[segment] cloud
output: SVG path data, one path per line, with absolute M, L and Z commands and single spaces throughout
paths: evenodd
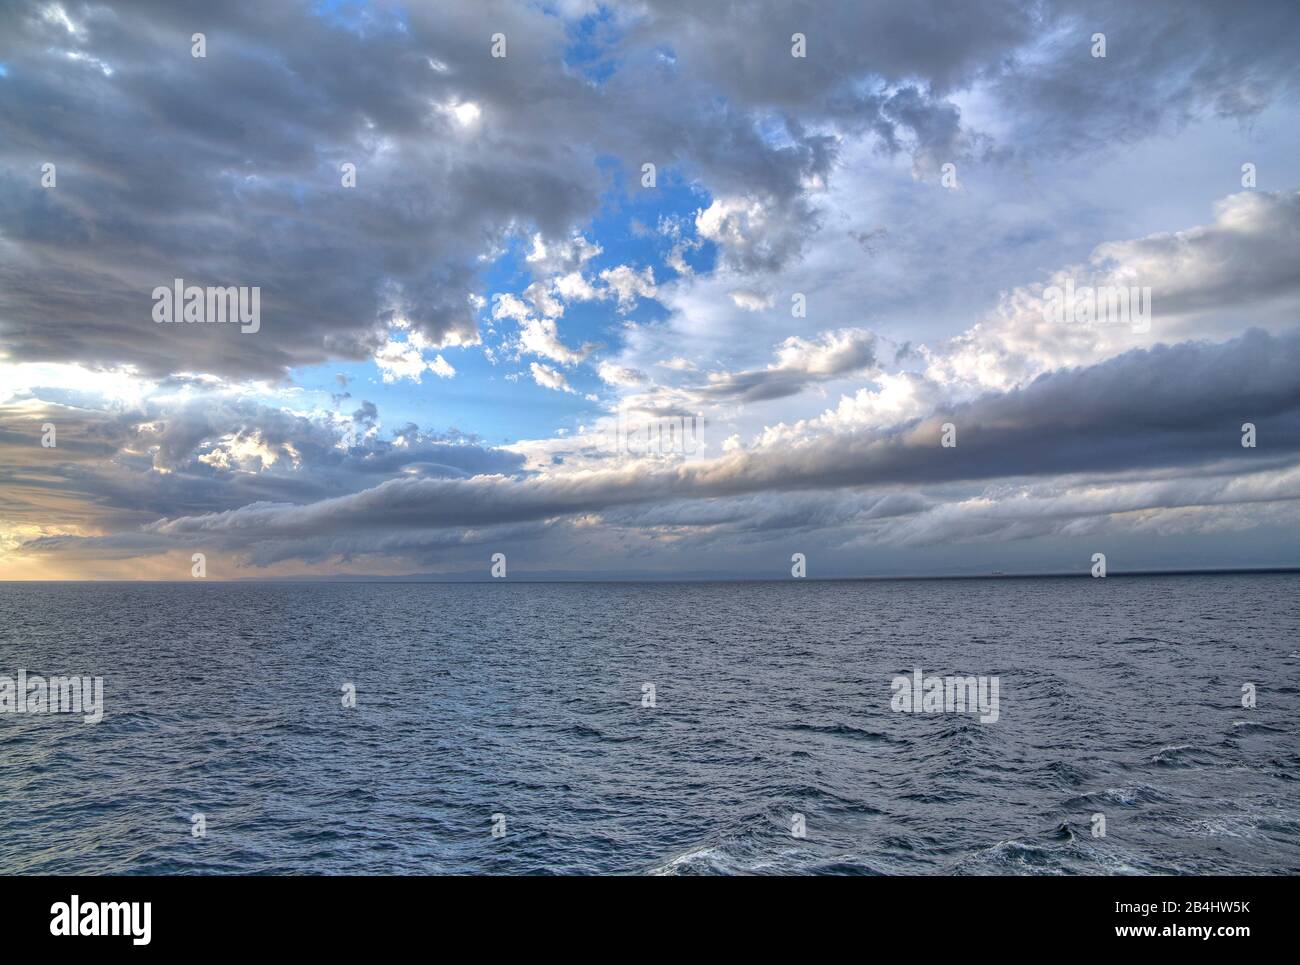
M 455 374 L 455 369 L 439 354 L 431 361 L 427 360 L 413 341 L 400 342 L 391 339 L 376 352 L 373 360 L 381 372 L 383 382 L 393 382 L 406 379 L 419 383 L 424 372 L 431 372 L 441 378 L 452 378 Z
M 735 305 L 740 308 L 747 311 L 760 311 L 773 307 L 774 299 L 771 295 L 743 289 L 735 289 L 728 293 Z
M 646 382 L 647 378 L 646 374 L 638 370 L 616 365 L 608 362 L 602 362 L 598 367 L 598 375 L 605 382 L 611 385 L 622 386 L 633 386 Z
M 625 312 L 634 308 L 639 298 L 655 298 L 657 294 L 652 268 L 648 267 L 638 271 L 627 265 L 620 265 L 614 268 L 602 270 L 598 277 L 605 283 L 609 292 L 616 298 L 619 312 Z
M 1001 395 L 991 395 L 877 435 L 837 431 L 729 452 L 718 458 L 685 463 L 640 461 L 608 468 L 537 476 L 478 475 L 471 478 L 395 478 L 359 492 L 300 505 L 260 502 L 227 511 L 162 520 L 144 527 L 143 535 L 177 542 L 204 540 L 241 553 L 264 541 L 317 540 L 319 536 L 517 524 L 676 501 L 730 498 L 759 493 L 827 491 L 852 487 L 943 486 L 997 479 L 1181 471 L 1144 490 L 1146 502 L 1093 500 L 1091 515 L 1246 498 L 1268 502 L 1300 499 L 1300 383 L 1294 374 L 1300 362 L 1300 333 L 1279 338 L 1257 331 L 1221 345 L 1190 344 L 1131 352 L 1095 366 L 1042 376 L 1026 387 Z M 1269 444 L 1260 454 L 1240 447 L 1240 422 L 1253 421 Z M 37 539 L 25 547 L 28 552 L 55 552 L 81 541 Z M 941 420 L 957 425 L 957 447 L 939 446 Z M 1208 488 L 1201 481 L 1207 472 L 1223 479 Z M 1016 504 L 1011 501 L 1003 515 L 1006 527 Z M 922 503 L 905 503 L 897 511 L 917 509 Z
M 565 365 L 571 365 L 586 359 L 597 346 L 589 343 L 578 349 L 571 349 L 560 341 L 556 323 L 551 319 L 529 317 L 520 327 L 518 341 L 521 351 L 547 358 Z
M 134 365 L 152 377 L 187 370 L 195 358 L 225 377 L 277 377 L 294 367 L 371 357 L 383 349 L 391 322 L 404 319 L 436 349 L 478 342 L 477 322 L 466 296 L 482 287 L 483 258 L 511 235 L 529 235 L 537 311 L 553 315 L 557 297 L 590 298 L 580 267 L 601 248 L 576 232 L 598 208 L 605 185 L 597 160 L 613 156 L 633 170 L 648 156 L 682 168 L 713 195 L 699 215 L 699 237 L 717 241 L 724 264 L 739 272 L 769 271 L 799 257 L 820 222 L 811 198 L 827 184 L 846 139 L 873 138 L 884 151 L 912 150 L 922 168 L 941 158 L 995 156 L 1000 131 L 982 132 L 963 120 L 957 94 L 974 91 L 1018 119 L 1009 143 L 1023 151 L 1137 140 L 1202 115 L 1250 117 L 1298 89 L 1289 39 L 1300 19 L 1294 3 L 1262 3 L 1247 16 L 1222 5 L 990 2 L 961 7 L 905 0 L 870 5 L 750 2 L 718 9 L 672 1 L 611 5 L 610 58 L 619 68 L 596 84 L 564 62 L 570 23 L 539 5 L 378 7 L 361 30 L 338 12 L 305 4 L 278 12 L 251 0 L 204 12 L 211 43 L 203 61 L 188 56 L 193 17 L 182 7 L 149 1 L 114 10 L 89 4 L 9 3 L 0 18 L 6 74 L 0 88 L 0 221 L 7 227 L 0 259 L 0 330 L 12 358 Z M 192 284 L 259 286 L 265 327 L 254 337 L 218 325 L 159 329 L 149 320 L 149 291 L 178 277 Z M 645 269 L 613 275 L 620 311 L 654 291 Z M 507 70 L 486 54 L 483 37 L 499 30 L 515 38 Z M 1099 25 L 1110 32 L 1108 57 L 1090 58 L 1088 38 Z M 34 174 L 47 161 L 59 168 L 58 187 L 44 190 Z M 788 37 L 798 29 L 810 38 L 807 58 L 791 58 Z M 356 164 L 357 186 L 344 188 L 339 169 Z
M 546 388 L 572 394 L 575 390 L 570 386 L 563 373 L 556 369 L 541 363 L 534 362 L 529 364 L 534 381 L 539 385 Z
M 325 412 L 300 413 L 264 404 L 248 389 L 173 380 L 158 386 L 143 399 L 96 408 L 64 405 L 41 398 L 60 394 L 49 387 L 36 388 L 32 399 L 0 406 L 0 490 L 7 500 L 0 530 L 17 525 L 75 533 L 137 527 L 165 515 L 230 509 L 260 500 L 313 501 L 374 486 L 377 481 L 397 475 L 419 478 L 519 472 L 523 461 L 519 454 L 482 446 L 474 437 L 455 432 L 428 433 L 413 425 L 397 426 L 388 440 L 378 437 L 378 407 L 365 402 L 348 418 Z M 43 424 L 57 426 L 57 448 L 40 446 Z
M 806 236 L 819 226 L 819 218 L 812 206 L 800 201 L 784 202 L 779 198 L 752 196 L 719 198 L 696 213 L 695 226 L 699 236 L 720 245 L 723 262 L 733 270 L 744 273 L 776 271 L 801 254 Z
M 1187 4 L 1166 0 L 1137 5 L 1111 0 L 1084 2 L 1056 0 L 1041 7 L 1044 36 L 1006 60 L 991 77 L 993 95 L 1015 109 L 1015 140 L 1033 140 L 1042 150 L 1054 154 L 1077 150 L 1084 136 L 1093 144 L 1129 144 L 1178 129 L 1205 115 L 1250 120 L 1275 99 L 1295 96 L 1300 87 L 1293 60 L 1280 38 L 1293 36 L 1300 27 L 1300 9 L 1287 2 L 1266 2 L 1252 7 L 1249 17 L 1230 4 L 1212 2 Z M 1092 57 L 1093 33 L 1102 31 L 1108 40 L 1105 59 Z M 1099 102 L 1109 105 L 1104 113 L 1092 109 Z
M 1216 204 L 1212 224 L 1096 246 L 1087 264 L 1057 269 L 1046 283 L 1017 287 L 1004 296 L 996 312 L 975 327 L 926 353 L 930 361 L 927 374 L 936 381 L 1005 389 L 1062 366 L 1090 363 L 1157 339 L 1220 338 L 1236 333 L 1245 321 L 1279 331 L 1295 326 L 1295 297 L 1300 294 L 1300 266 L 1292 255 L 1300 246 L 1300 192 L 1246 192 L 1227 197 Z M 1062 324 L 1045 315 L 1045 288 L 1077 288 L 1150 289 L 1151 315 L 1149 332 L 1105 318 L 1091 323 Z
M 579 272 L 588 261 L 602 253 L 602 247 L 577 233 L 568 238 L 548 241 L 541 233 L 533 235 L 531 249 L 526 258 L 526 262 L 536 274 L 555 276 Z
M 567 24 L 535 5 L 499 3 L 487 8 L 376 8 L 361 31 L 330 11 L 304 5 L 275 13 L 251 0 L 204 13 L 210 42 L 205 60 L 188 56 L 194 18 L 183 9 L 149 2 L 114 11 L 83 4 L 65 5 L 78 34 L 45 19 L 42 4 L 10 4 L 0 16 L 6 74 L 0 86 L 0 211 L 6 242 L 0 253 L 0 332 L 11 358 L 133 365 L 152 377 L 187 370 L 198 357 L 209 372 L 235 378 L 269 378 L 332 359 L 359 361 L 384 351 L 390 326 L 403 320 L 434 349 L 478 343 L 477 323 L 467 295 L 481 289 L 484 258 L 514 234 L 539 236 L 530 265 L 579 297 L 589 294 L 572 275 L 600 248 L 571 232 L 596 211 L 603 189 L 597 158 L 661 154 L 679 135 L 662 129 L 655 144 L 643 133 L 647 116 L 707 134 L 718 122 L 665 92 L 629 111 L 621 80 L 596 88 L 563 64 Z M 260 287 L 263 329 L 255 336 L 222 326 L 157 327 L 150 319 L 150 291 L 179 277 L 195 284 Z M 770 154 L 773 168 L 799 164 L 750 137 L 717 151 L 701 170 L 726 167 L 734 153 Z M 612 275 L 620 310 L 654 291 L 649 269 Z M 513 38 L 508 71 L 488 55 L 485 38 L 500 30 Z M 46 160 L 58 167 L 58 187 L 43 189 L 37 175 Z M 343 186 L 342 165 L 356 165 L 356 187 Z M 739 115 L 726 121 L 740 130 L 752 121 Z M 93 62 L 113 66 L 108 77 Z
M 744 402 L 768 401 L 798 394 L 812 384 L 860 372 L 876 365 L 875 337 L 866 330 L 846 329 L 825 333 L 811 340 L 792 335 L 777 347 L 777 360 L 766 368 L 733 373 L 711 372 L 707 383 L 685 387 L 684 392 L 702 400 L 732 400 Z

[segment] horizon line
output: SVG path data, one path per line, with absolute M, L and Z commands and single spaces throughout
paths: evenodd
M 555 583 L 582 584 L 627 583 L 708 583 L 867 582 L 889 582 L 967 580 L 991 580 L 1142 577 L 1262 575 L 1300 574 L 1299 565 L 1230 568 L 1224 567 L 1112 571 L 1101 577 L 1092 577 L 1088 570 L 1038 573 L 992 573 L 870 576 L 784 577 L 743 576 L 677 577 L 636 576 L 596 578 L 459 578 L 455 577 L 431 578 L 411 575 L 387 577 L 357 575 L 222 579 L 215 578 L 165 579 L 68 579 L 0 580 L 0 584 L 90 584 L 99 583 L 152 584 L 201 583 L 244 584 L 310 584 L 314 583 L 347 584 L 391 583 L 396 584 L 536 584 Z

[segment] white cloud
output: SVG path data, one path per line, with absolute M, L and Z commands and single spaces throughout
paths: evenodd
M 732 270 L 744 273 L 775 271 L 800 253 L 805 239 L 817 226 L 815 212 L 803 202 L 781 201 L 771 197 L 730 195 L 715 198 L 709 207 L 697 211 L 695 226 L 698 235 L 720 246 L 723 264 Z
M 448 101 L 435 105 L 439 111 L 451 119 L 461 128 L 469 128 L 475 125 L 481 117 L 483 111 L 478 104 L 471 101 Z
M 564 306 L 552 293 L 552 287 L 541 281 L 536 281 L 529 285 L 524 294 L 532 303 L 536 310 L 542 315 L 554 318 L 562 316 L 564 312 Z
M 573 394 L 575 391 L 569 384 L 563 373 L 552 367 L 536 362 L 530 363 L 530 368 L 534 381 L 539 385 L 546 388 Z
M 602 381 L 612 385 L 625 386 L 637 385 L 646 381 L 648 377 L 641 371 L 607 362 L 602 362 L 598 368 L 598 374 Z
M 580 269 L 583 264 L 602 253 L 602 247 L 577 234 L 566 240 L 547 240 L 541 233 L 533 235 L 531 252 L 526 256 L 526 262 L 531 266 L 534 273 L 549 276 L 564 274 Z
M 1067 266 L 1054 272 L 1046 283 L 1019 286 L 1004 294 L 995 312 L 957 337 L 920 349 L 928 362 L 927 376 L 956 390 L 1008 389 L 1054 369 L 1091 364 L 1135 348 L 1199 338 L 1222 340 L 1239 333 L 1247 323 L 1278 332 L 1294 324 L 1294 299 L 1300 291 L 1300 269 L 1294 253 L 1300 249 L 1300 193 L 1245 192 L 1224 198 L 1216 204 L 1212 224 L 1097 245 L 1086 265 Z M 1152 315 L 1149 332 L 1112 320 L 1062 324 L 1044 316 L 1044 290 L 1069 284 L 1075 288 L 1150 289 Z
M 433 361 L 428 361 L 424 358 L 419 339 L 401 342 L 390 338 L 374 356 L 374 361 L 381 372 L 382 380 L 386 383 L 391 383 L 406 379 L 419 383 L 424 372 L 429 371 L 442 378 L 449 378 L 455 375 L 455 370 L 439 353 Z
M 433 362 L 428 363 L 428 369 L 441 378 L 450 378 L 454 376 L 456 371 L 448 362 L 446 362 L 442 355 L 438 354 Z
M 560 297 L 567 301 L 592 301 L 600 298 L 600 292 L 577 270 L 558 276 L 553 280 L 553 290 L 558 293 Z
M 772 295 L 744 289 L 735 289 L 728 293 L 734 304 L 739 308 L 746 311 L 760 311 L 773 307 L 775 299 Z
M 560 341 L 556 323 L 553 319 L 529 317 L 520 325 L 519 343 L 521 350 L 568 365 L 583 361 L 596 347 L 588 343 L 579 349 L 571 349 Z
M 531 313 L 527 305 L 518 297 L 510 293 L 497 293 L 492 296 L 493 305 L 492 316 L 494 320 L 511 319 L 521 323 L 527 319 Z
M 657 292 L 652 268 L 648 266 L 639 272 L 627 265 L 621 265 L 614 268 L 600 271 L 599 278 L 606 283 L 610 292 L 616 297 L 619 311 L 624 312 L 631 310 L 635 305 L 638 297 L 653 298 L 657 297 Z

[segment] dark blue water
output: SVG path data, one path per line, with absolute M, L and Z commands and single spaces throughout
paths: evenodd
M 69 716 L 0 714 L 0 872 L 51 873 L 1088 873 L 1294 873 L 1300 870 L 1300 577 L 1254 576 L 886 582 L 679 584 L 0 584 L 0 672 L 103 674 L 106 717 L 91 726 Z M 972 715 L 892 713 L 890 680 L 919 666 L 927 673 L 999 676 L 1000 720 L 982 725 Z M 356 684 L 358 707 L 342 707 L 342 683 Z M 1258 707 L 1242 708 L 1241 686 L 1256 684 Z M 791 814 L 805 815 L 806 838 L 791 835 Z M 644 682 L 655 684 L 657 707 L 642 707 Z M 206 815 L 206 838 L 190 833 L 195 812 Z M 1095 813 L 1106 815 L 1106 837 L 1090 834 Z M 493 814 L 505 814 L 505 837 L 492 837 Z

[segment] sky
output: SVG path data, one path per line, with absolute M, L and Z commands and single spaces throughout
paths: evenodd
M 258 579 L 328 576 L 486 578 L 498 553 L 510 578 L 790 578 L 797 564 L 808 577 L 1088 572 L 1101 552 L 1111 571 L 1300 565 L 1300 6 L 1290 0 L 1103 2 L 991 0 L 519 2 L 17 2 L 0 6 L 0 579 L 193 579 Z M 219 321 L 217 301 L 244 292 L 245 324 Z

